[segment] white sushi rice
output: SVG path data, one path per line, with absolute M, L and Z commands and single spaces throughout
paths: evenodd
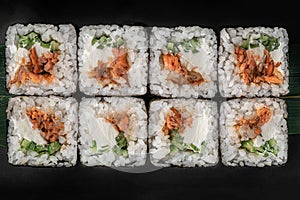
M 6 79 L 6 83 L 9 93 L 20 95 L 24 94 L 29 95 L 54 95 L 69 96 L 76 91 L 77 81 L 77 60 L 76 56 L 77 52 L 77 46 L 76 42 L 77 40 L 76 31 L 73 25 L 69 24 L 63 24 L 56 26 L 49 24 L 30 24 L 26 25 L 22 24 L 15 24 L 8 27 L 6 34 L 6 70 L 7 74 Z M 41 35 L 42 40 L 46 42 L 54 39 L 60 43 L 59 48 L 60 54 L 58 58 L 59 60 L 54 67 L 54 79 L 49 85 L 45 80 L 41 83 L 33 83 L 32 81 L 28 81 L 24 84 L 18 85 L 9 83 L 14 79 L 16 72 L 20 66 L 20 62 L 23 54 L 20 49 L 26 49 L 24 48 L 18 48 L 18 41 L 19 35 L 25 35 L 33 31 Z
M 9 99 L 7 110 L 7 118 L 9 122 L 7 140 L 8 150 L 7 154 L 8 158 L 8 162 L 14 165 L 20 165 L 42 167 L 42 166 L 57 167 L 70 167 L 75 165 L 77 160 L 77 143 L 78 117 L 77 113 L 78 109 L 78 102 L 72 97 L 65 98 L 52 96 L 48 97 L 32 97 L 20 96 L 18 97 L 13 97 Z M 29 118 L 26 114 L 26 110 L 32 107 L 36 107 L 47 112 L 49 110 L 54 111 L 54 114 L 61 119 L 64 124 L 64 130 L 66 134 L 66 138 L 59 138 L 63 143 L 59 151 L 52 155 L 46 153 L 39 156 L 35 151 L 28 151 L 24 153 L 21 149 L 20 143 L 24 139 L 22 135 L 26 132 L 28 137 L 32 138 L 36 138 L 40 135 L 32 135 L 35 134 L 39 134 L 39 131 L 31 129 L 32 124 L 31 123 L 27 126 L 23 123 L 19 123 Z
M 152 94 L 158 95 L 164 97 L 180 97 L 191 98 L 189 97 L 197 98 L 199 97 L 210 98 L 214 97 L 217 91 L 217 39 L 215 33 L 212 29 L 195 26 L 187 27 L 180 26 L 172 28 L 160 27 L 154 27 L 151 29 L 150 40 L 150 57 L 149 76 L 150 90 Z M 166 47 L 169 42 L 180 42 L 189 40 L 195 37 L 196 38 L 200 38 L 201 54 L 194 56 L 182 57 L 185 59 L 194 67 L 195 71 L 201 74 L 206 81 L 198 85 L 185 84 L 181 85 L 167 79 L 171 73 L 170 70 L 163 69 L 161 59 L 161 55 L 162 53 L 166 54 L 168 51 Z M 193 60 L 192 60 L 188 57 L 193 57 Z
M 249 27 L 247 28 L 239 27 L 237 28 L 223 28 L 220 33 L 220 41 L 218 63 L 218 74 L 219 86 L 220 94 L 224 97 L 266 97 L 271 96 L 276 97 L 288 94 L 289 90 L 289 81 L 288 58 L 288 44 L 289 40 L 287 31 L 284 28 L 278 27 L 271 28 L 267 27 Z M 235 46 L 240 46 L 244 40 L 245 40 L 250 36 L 253 38 L 259 36 L 260 33 L 264 33 L 274 37 L 278 39 L 280 44 L 279 48 L 270 53 L 272 58 L 276 62 L 281 62 L 279 69 L 283 76 L 283 83 L 279 85 L 275 84 L 271 84 L 265 83 L 258 84 L 252 83 L 248 85 L 242 80 L 238 74 L 238 70 L 236 66 L 237 61 L 237 57 L 235 53 Z
M 281 99 L 273 98 L 256 98 L 252 99 L 237 99 L 226 101 L 221 104 L 220 113 L 220 145 L 222 161 L 225 166 L 244 166 L 261 167 L 275 165 L 282 165 L 287 162 L 288 154 L 288 131 L 286 117 L 287 119 L 287 111 L 285 101 Z M 272 110 L 272 116 L 268 122 L 262 126 L 261 136 L 257 136 L 255 143 L 262 143 L 261 138 L 274 137 L 279 148 L 277 155 L 271 154 L 270 152 L 269 156 L 257 155 L 255 153 L 251 153 L 240 147 L 241 147 L 241 142 L 234 126 L 238 121 L 244 117 L 251 117 L 257 108 L 265 107 L 266 106 Z
M 108 97 L 102 98 L 99 97 L 95 98 L 83 98 L 80 103 L 79 114 L 79 121 L 80 125 L 79 130 L 79 149 L 81 164 L 88 166 L 110 166 L 114 167 L 127 166 L 133 167 L 134 166 L 141 166 L 145 164 L 147 152 L 147 115 L 145 105 L 142 99 L 131 97 Z M 127 151 L 129 155 L 125 156 L 118 155 L 114 153 L 112 148 L 102 154 L 95 154 L 92 149 L 92 141 L 101 135 L 103 142 L 106 133 L 100 133 L 105 130 L 102 127 L 98 132 L 94 132 L 97 121 L 108 116 L 113 113 L 120 113 L 125 112 L 129 118 L 129 124 L 128 128 L 125 132 L 125 136 L 128 143 Z M 110 142 L 114 142 L 116 138 L 111 138 Z
M 217 164 L 219 160 L 219 156 L 218 149 L 219 145 L 218 138 L 218 118 L 217 103 L 212 101 L 207 100 L 185 99 L 163 99 L 154 101 L 150 104 L 148 129 L 149 133 L 149 150 L 151 163 L 156 166 L 160 167 L 177 166 L 186 167 L 205 166 L 203 167 L 213 166 Z M 173 154 L 170 154 L 170 147 L 171 143 L 168 135 L 164 135 L 162 128 L 166 121 L 166 116 L 171 107 L 178 109 L 185 109 L 193 118 L 193 122 L 198 120 L 198 125 L 196 129 L 197 133 L 193 134 L 195 138 L 204 136 L 205 147 L 198 153 L 196 153 L 189 151 L 179 151 Z M 184 138 L 187 133 L 186 128 L 183 133 Z
M 80 28 L 78 43 L 79 47 L 78 53 L 79 69 L 79 85 L 80 91 L 88 95 L 103 95 L 118 96 L 141 95 L 145 94 L 147 90 L 148 62 L 148 35 L 146 29 L 140 26 L 130 26 L 126 25 L 122 26 L 114 25 L 90 25 L 88 26 L 84 26 Z M 105 53 L 99 53 L 100 49 L 93 49 L 92 42 L 93 38 L 98 38 L 105 34 L 109 36 L 115 41 L 120 36 L 124 41 L 124 46 L 128 51 L 128 55 L 127 59 L 130 63 L 130 69 L 127 71 L 128 79 L 121 78 L 118 81 L 119 85 L 113 84 L 109 84 L 108 86 L 104 86 L 98 82 L 95 78 L 89 77 L 88 73 L 96 67 L 99 59 L 103 60 L 107 59 Z

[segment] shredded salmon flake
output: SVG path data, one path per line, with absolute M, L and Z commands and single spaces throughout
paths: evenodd
M 256 57 L 254 56 L 252 51 L 250 50 L 246 50 L 240 47 L 236 47 L 235 52 L 237 56 L 237 66 L 240 70 L 240 76 L 243 81 L 247 84 L 254 83 L 258 84 L 262 82 L 264 82 L 276 84 L 281 84 L 283 81 L 283 77 L 278 68 L 282 63 L 281 62 L 277 62 L 275 63 L 273 59 L 271 57 L 269 52 L 265 48 L 264 53 L 264 61 L 258 64 L 256 63 L 256 59 L 260 59 L 260 56 Z
M 119 132 L 121 131 L 125 132 L 128 129 L 129 125 L 129 120 L 130 122 L 128 115 L 125 113 L 113 113 L 112 115 L 105 118 L 106 121 L 114 125 L 115 129 Z
M 36 108 L 37 107 L 33 107 L 31 108 L 26 110 L 26 113 L 30 120 L 33 126 L 32 127 L 33 129 L 37 129 L 41 131 L 41 136 L 46 140 L 51 142 L 55 142 L 59 138 L 57 137 L 65 135 L 64 130 L 64 123 L 60 121 L 58 117 L 53 114 L 45 112 Z
M 164 68 L 165 69 L 172 71 L 174 71 L 184 77 L 187 82 L 193 85 L 198 85 L 204 82 L 204 78 L 203 77 L 200 73 L 193 71 L 188 71 L 187 67 L 182 63 L 181 64 L 180 57 L 181 57 L 180 54 L 173 54 L 169 53 L 167 54 L 163 54 L 162 57 Z
M 254 131 L 255 135 L 255 137 L 259 135 L 261 132 L 261 127 L 269 121 L 272 115 L 272 114 L 271 110 L 267 107 L 263 107 L 261 108 L 256 110 L 256 115 L 253 117 L 249 119 L 245 119 L 244 117 L 240 120 L 237 122 L 236 127 L 238 131 L 242 126 L 249 126 L 250 129 Z
M 124 48 L 113 48 L 112 51 L 114 58 L 109 62 L 103 62 L 99 59 L 98 64 L 92 71 L 89 72 L 89 76 L 96 79 L 104 86 L 106 86 L 110 84 L 118 84 L 116 80 L 122 77 L 126 79 L 126 75 L 129 69 L 130 69 L 130 65 L 127 59 L 128 53 Z
M 28 80 L 32 81 L 34 83 L 40 83 L 45 80 L 46 80 L 47 84 L 51 83 L 54 77 L 54 71 L 53 69 L 55 64 L 59 61 L 58 57 L 60 53 L 58 52 L 53 53 L 49 52 L 45 53 L 39 58 L 37 55 L 35 47 L 33 47 L 33 48 L 29 50 L 29 55 L 30 61 L 26 64 L 26 60 L 23 56 L 22 60 L 21 65 L 17 71 L 13 80 L 10 81 L 11 84 L 19 84 L 17 85 L 23 84 Z
M 181 124 L 182 118 L 181 120 L 181 115 L 177 109 L 173 107 L 172 106 L 167 114 L 166 119 L 166 121 L 164 127 L 163 126 L 162 130 L 164 134 L 164 135 L 168 135 L 170 130 L 177 129 L 178 131 L 181 126 Z

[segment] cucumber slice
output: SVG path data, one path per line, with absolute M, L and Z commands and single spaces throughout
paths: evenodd
M 57 152 L 61 148 L 62 144 L 61 144 L 57 141 L 50 143 L 48 147 L 48 153 L 51 155 Z
M 31 142 L 25 139 L 23 139 L 21 143 L 21 149 L 26 149 L 26 151 L 29 147 Z

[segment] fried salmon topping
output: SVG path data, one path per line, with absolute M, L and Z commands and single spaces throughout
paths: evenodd
M 110 84 L 118 84 L 116 80 L 122 77 L 126 79 L 126 75 L 129 69 L 130 69 L 130 65 L 127 59 L 128 53 L 124 48 L 113 48 L 112 51 L 114 58 L 109 62 L 103 62 L 99 59 L 98 64 L 92 71 L 89 72 L 89 76 L 96 79 L 104 86 L 106 86 Z
M 262 107 L 262 108 L 256 110 L 256 115 L 253 117 L 249 119 L 247 119 L 244 117 L 240 120 L 237 122 L 236 127 L 237 130 L 244 126 L 248 126 L 250 129 L 254 131 L 254 138 L 260 134 L 261 132 L 261 127 L 269 121 L 272 115 L 271 111 L 270 109 L 266 107 Z
M 120 131 L 124 131 L 123 132 L 127 130 L 129 126 L 129 118 L 127 114 L 125 113 L 120 113 L 122 114 L 118 113 L 118 114 L 115 113 L 113 114 L 112 115 L 105 118 L 106 121 L 114 125 L 116 130 L 120 132 Z
M 167 54 L 163 54 L 162 57 L 163 64 L 164 68 L 165 69 L 176 72 L 177 73 L 181 75 L 187 82 L 188 83 L 194 85 L 199 85 L 205 81 L 202 75 L 199 73 L 192 70 L 193 71 L 188 71 L 187 67 L 180 61 L 180 54 L 173 54 L 169 53 Z
M 53 69 L 55 64 L 59 61 L 58 57 L 60 53 L 59 52 L 55 52 L 53 53 L 49 51 L 50 52 L 43 53 L 41 57 L 38 57 L 35 47 L 34 47 L 29 50 L 29 55 L 30 61 L 26 63 L 26 60 L 23 56 L 22 60 L 21 65 L 17 71 L 13 80 L 10 81 L 11 84 L 19 84 L 17 85 L 23 84 L 27 81 L 29 80 L 33 82 L 34 83 L 40 83 L 45 80 L 46 80 L 47 84 L 51 83 L 54 77 L 54 71 Z
M 61 136 L 65 135 L 64 130 L 64 124 L 55 114 L 51 113 L 43 112 L 43 111 L 36 108 L 37 107 L 33 107 L 30 109 L 26 110 L 26 113 L 30 120 L 33 125 L 32 127 L 33 129 L 37 129 L 41 131 L 41 136 L 46 140 L 50 142 L 54 142 L 57 140 L 59 136 Z
M 281 62 L 277 62 L 275 63 L 273 59 L 272 59 L 268 50 L 264 49 L 264 58 L 262 59 L 259 57 L 255 57 L 252 51 L 250 50 L 246 50 L 240 47 L 235 48 L 235 53 L 237 56 L 237 66 L 240 70 L 240 76 L 243 81 L 247 84 L 254 83 L 258 84 L 262 82 L 277 84 L 281 84 L 283 81 L 283 76 L 279 70 L 278 71 L 278 67 L 282 64 Z M 256 60 L 259 60 L 263 60 L 257 64 Z
M 181 123 L 182 119 L 181 120 L 181 115 L 178 111 L 178 110 L 173 107 L 172 106 L 167 114 L 166 119 L 166 121 L 164 127 L 163 126 L 162 130 L 164 134 L 164 135 L 168 135 L 170 130 L 177 129 L 177 130 L 181 127 Z

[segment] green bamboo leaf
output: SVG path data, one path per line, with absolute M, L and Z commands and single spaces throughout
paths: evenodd
M 6 88 L 5 79 L 6 81 L 5 74 L 6 74 L 5 67 L 5 45 L 0 45 L 0 146 L 5 147 L 6 145 L 6 136 L 7 128 L 6 113 L 6 109 L 9 97 L 9 94 Z
M 300 96 L 296 96 L 292 97 L 285 97 L 281 99 L 284 99 L 287 105 L 288 117 L 287 121 L 288 125 L 288 134 L 292 135 L 296 134 L 300 134 Z
M 5 45 L 0 45 L 0 95 L 8 96 L 9 94 L 6 88 L 6 79 L 5 74 L 6 76 L 5 61 Z
M 300 53 L 300 44 L 291 44 L 289 50 L 289 85 L 290 93 L 287 95 L 292 96 L 300 95 L 300 61 L 299 57 Z
M 9 97 L 7 96 L 0 96 L 0 147 L 5 147 L 7 146 L 6 139 L 7 127 L 6 114 L 6 110 Z

